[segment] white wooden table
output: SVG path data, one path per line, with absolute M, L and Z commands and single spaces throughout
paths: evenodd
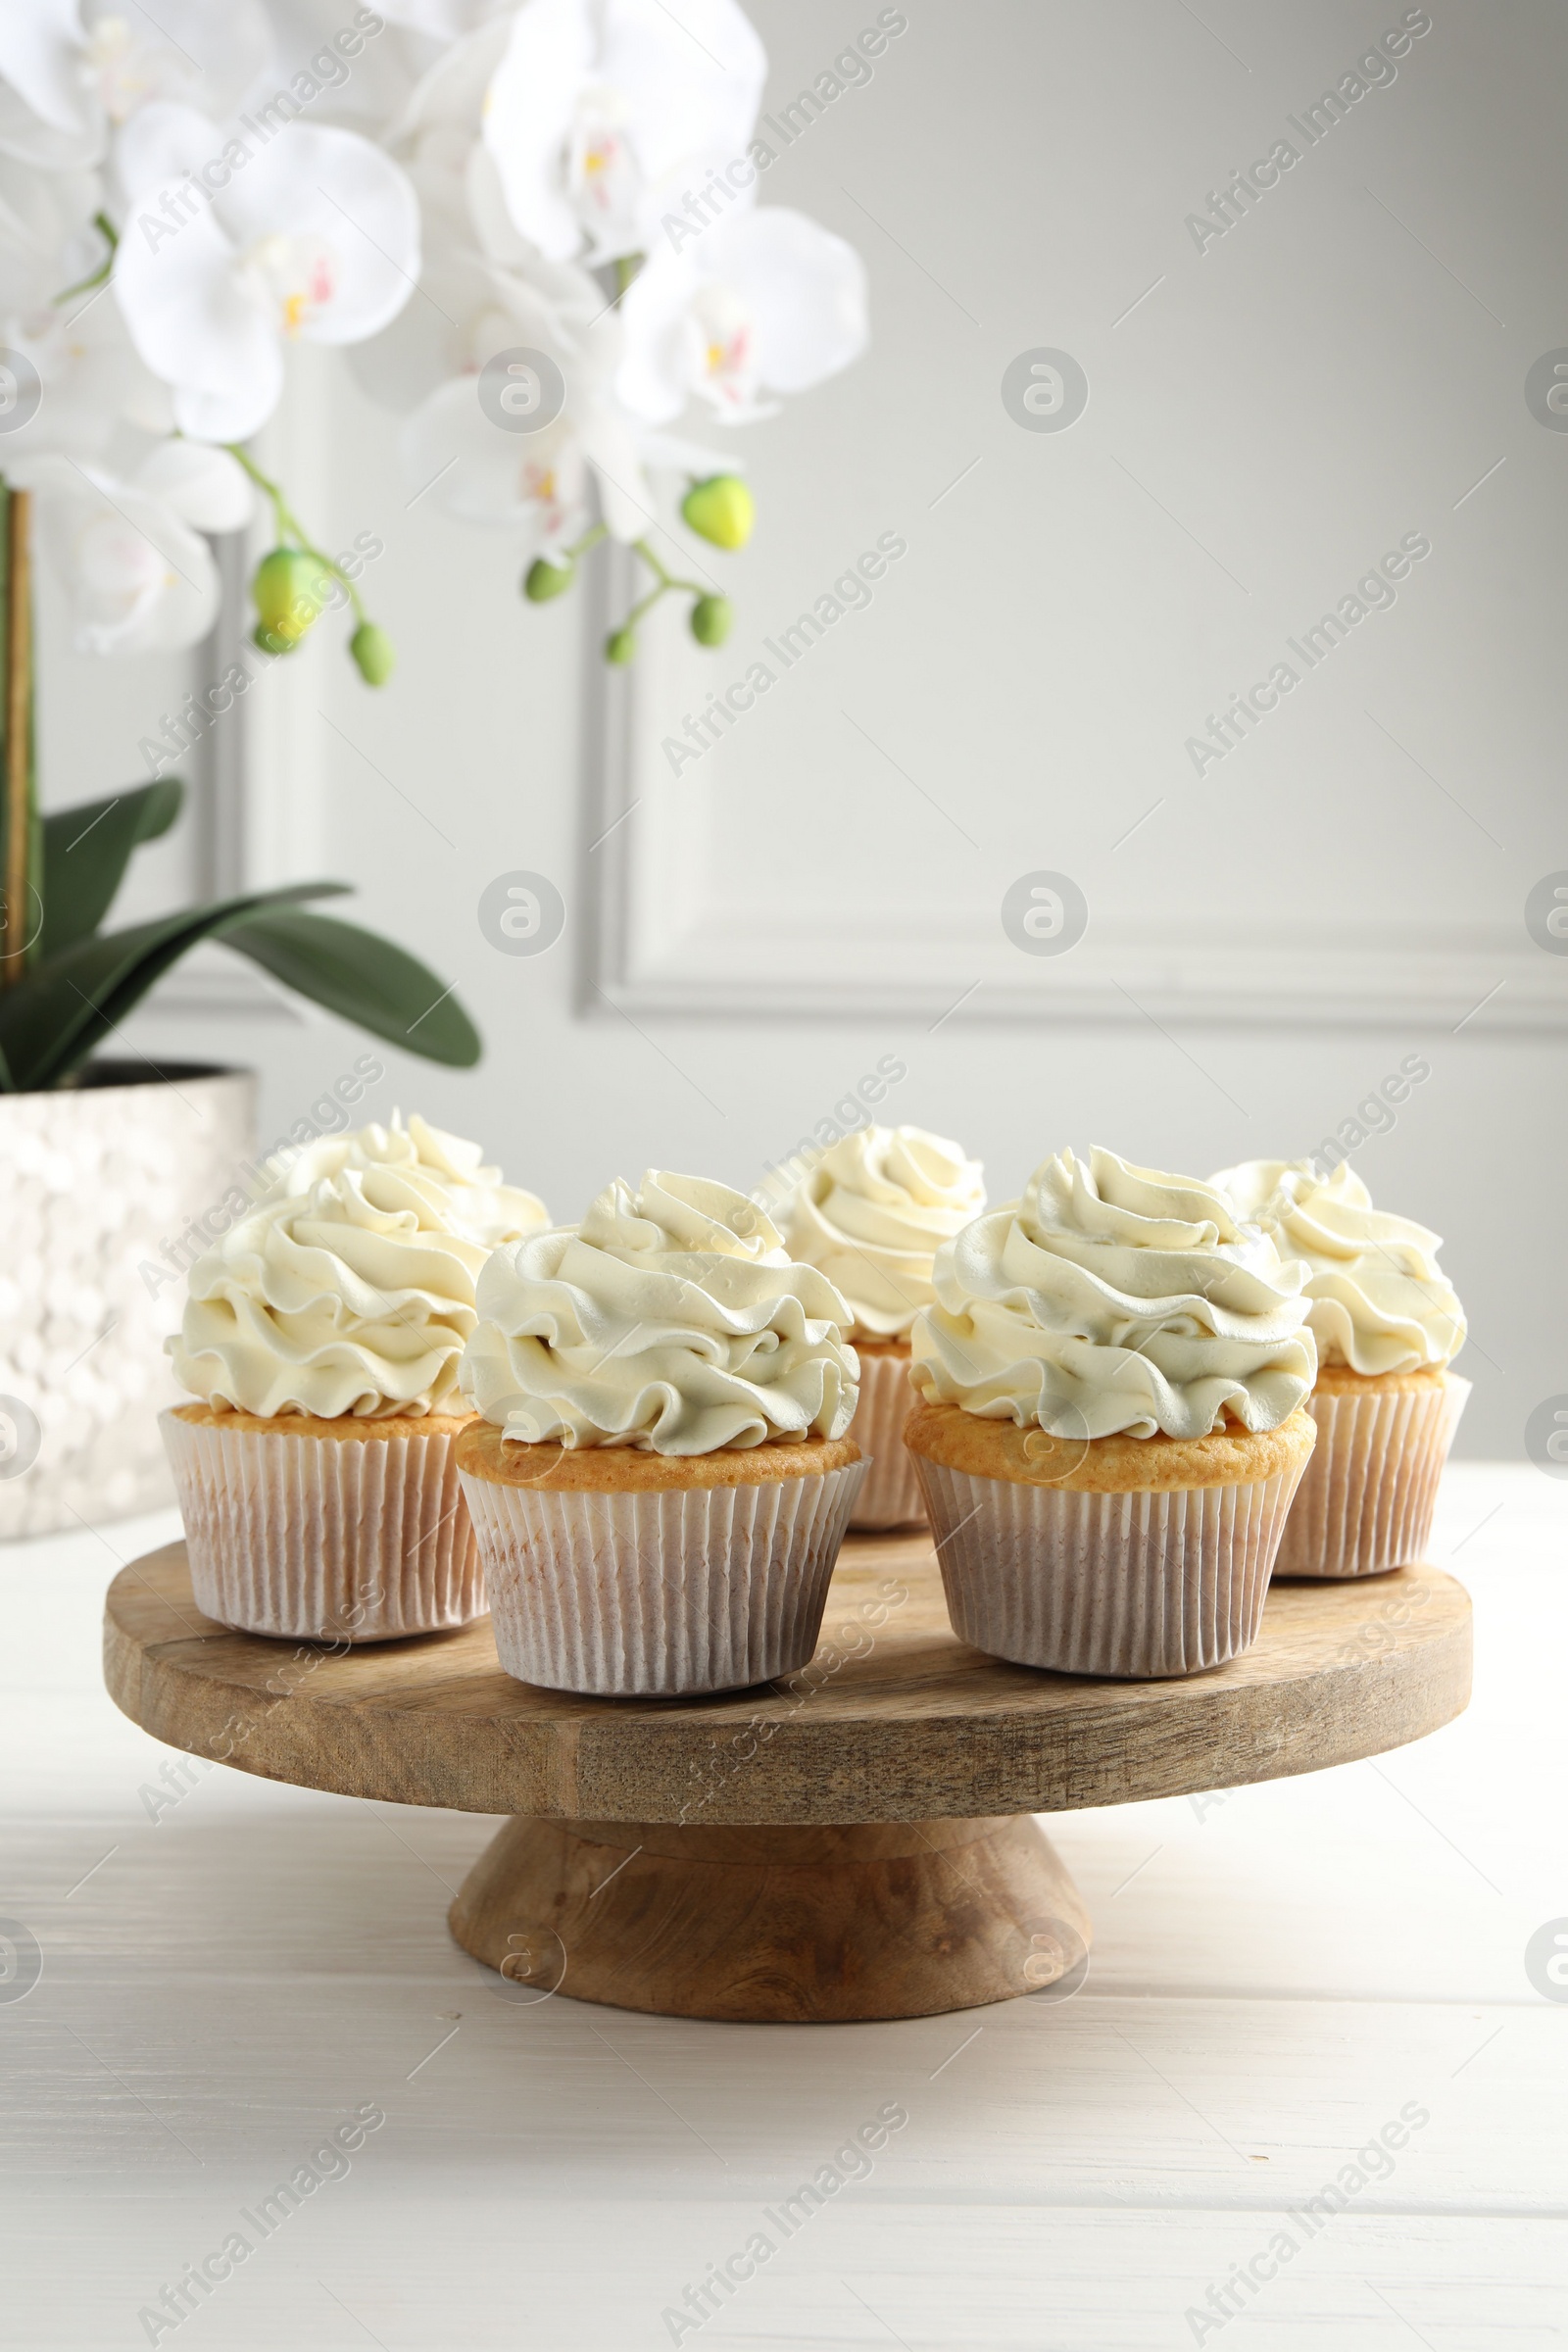
M 100 2352 L 156 2341 L 189 2352 L 630 2352 L 664 2345 L 1128 2352 L 1219 2341 L 1242 2348 L 1545 2352 L 1568 2324 L 1568 2006 L 1542 1997 L 1524 1969 L 1531 1934 L 1568 1911 L 1561 1728 L 1568 1623 L 1568 1490 L 1526 1465 L 1450 1469 L 1433 1557 L 1464 1576 L 1477 1600 L 1477 1696 L 1458 1724 L 1392 1757 L 1226 1794 L 1057 1816 L 1052 1830 L 1097 1919 L 1095 1965 L 1077 1996 L 890 2025 L 760 2029 L 675 2022 L 553 2000 L 517 2003 L 446 1936 L 445 1902 L 495 1824 L 270 1785 L 167 1752 L 115 1712 L 97 1676 L 101 1592 L 115 1566 L 178 1532 L 173 1516 L 0 1550 L 6 1786 L 0 1910 L 37 1937 L 43 1974 L 23 1999 L 0 1999 L 5 2119 L 3 2338 L 26 2352 Z M 785 2230 L 779 2208 L 885 2107 L 907 2115 L 880 2148 Z M 774 2250 L 727 2294 L 684 2295 L 761 2231 Z M 356 2148 L 310 2159 L 359 2110 L 384 2116 Z

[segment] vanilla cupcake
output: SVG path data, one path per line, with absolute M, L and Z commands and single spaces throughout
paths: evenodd
M 484 1612 L 477 1548 L 456 1472 L 455 1438 L 472 1416 L 458 1389 L 458 1359 L 475 1325 L 475 1282 L 493 1247 L 547 1225 L 545 1206 L 481 1163 L 481 1150 L 415 1118 L 318 1141 L 291 1158 L 280 1177 L 192 1268 L 181 1330 L 167 1343 L 178 1380 L 198 1399 L 161 1416 L 185 1526 L 194 1595 L 207 1616 L 247 1631 L 296 1639 L 366 1642 L 453 1627 Z
M 1182 1675 L 1223 1663 L 1254 1641 L 1284 1518 L 1314 1443 L 1314 1424 L 1302 1408 L 1316 1366 L 1300 1266 L 1283 1264 L 1271 1238 L 1240 1220 L 1224 1193 L 1199 1180 L 1140 1169 L 1097 1147 L 1086 1163 L 1064 1151 L 1038 1168 L 1022 1200 L 978 1218 L 937 1254 L 934 1304 L 914 1322 L 912 1381 L 922 1399 L 905 1428 L 928 1503 L 954 1629 L 975 1646 L 1019 1663 L 1080 1674 L 1128 1678 Z
M 458 1462 L 484 1561 L 498 1655 L 510 1675 L 545 1687 L 603 1694 L 696 1692 L 740 1687 L 792 1672 L 812 1656 L 833 1566 L 861 1476 L 859 1447 L 847 1434 L 858 1394 L 849 1307 L 819 1270 L 790 1261 L 773 1225 L 757 1204 L 720 1183 L 651 1170 L 636 1190 L 617 1180 L 596 1199 L 579 1226 L 545 1232 L 495 1253 L 478 1282 L 479 1322 L 463 1358 L 462 1384 L 484 1417 L 458 1440 Z
M 983 1168 L 955 1143 L 913 1126 L 890 1129 L 874 1126 L 857 1131 L 829 1150 L 790 1195 L 780 1219 L 790 1256 L 820 1268 L 848 1302 L 855 1318 L 851 1338 L 860 1362 L 860 1397 L 853 1432 L 869 1462 L 850 1525 L 876 1530 L 917 1523 L 925 1516 L 920 1487 L 903 1441 L 904 1423 L 915 1398 L 909 1384 L 910 1331 L 918 1311 L 935 1303 L 932 1276 L 935 1251 L 984 1209 Z
M 1239 1212 L 1273 1234 L 1282 1254 L 1304 1261 L 1310 1325 L 1317 1342 L 1318 1373 L 1308 1407 L 1318 1427 L 1318 1443 L 1284 1532 L 1274 1573 L 1292 1577 L 1346 1578 L 1379 1573 L 1421 1559 L 1430 1537 L 1439 1481 L 1471 1384 L 1447 1369 L 1467 1336 L 1463 1307 L 1438 1265 L 1439 1237 L 1409 1219 L 1374 1209 L 1367 1188 L 1347 1161 L 1323 1178 L 1309 1161 L 1255 1160 L 1223 1171 L 1211 1181 L 1229 1193 Z

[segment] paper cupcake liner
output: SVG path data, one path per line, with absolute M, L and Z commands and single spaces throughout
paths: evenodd
M 483 1559 L 498 1656 L 505 1672 L 528 1684 L 598 1695 L 677 1694 L 741 1688 L 795 1671 L 814 1652 L 830 1578 L 865 1466 L 858 1461 L 842 1469 L 726 1487 L 600 1492 L 519 1487 L 462 1473 Z
M 911 1457 L 903 1442 L 904 1423 L 917 1399 L 908 1378 L 909 1355 L 903 1351 L 893 1354 L 860 1352 L 860 1396 L 851 1431 L 869 1464 L 849 1524 L 855 1529 L 881 1530 L 917 1525 L 925 1520 L 925 1504 Z
M 1319 1431 L 1317 1441 L 1287 1522 L 1273 1571 L 1280 1578 L 1345 1579 L 1376 1574 L 1420 1560 L 1429 1543 L 1440 1479 L 1471 1384 L 1461 1376 L 1446 1372 L 1442 1385 L 1407 1392 L 1315 1393 L 1305 1400 Z
M 1167 1492 L 1083 1492 L 978 1477 L 915 1456 L 935 1536 L 952 1625 L 962 1641 L 1008 1661 L 1073 1674 L 1123 1679 L 1179 1677 L 1216 1666 L 1248 1648 L 1256 1637 L 1274 1556 L 1300 1470 L 1298 1461 L 1261 1482 Z
M 453 1434 L 328 1439 L 187 1422 L 171 1409 L 160 1417 L 184 1523 L 194 1597 L 206 1616 L 247 1632 L 297 1640 L 367 1642 L 454 1628 L 483 1614 L 486 1604 L 478 1549 L 459 1481 Z

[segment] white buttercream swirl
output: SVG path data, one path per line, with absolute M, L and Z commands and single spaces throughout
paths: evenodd
M 858 1365 L 848 1340 L 851 1310 L 821 1271 L 789 1260 L 776 1229 L 758 1204 L 721 1183 L 650 1170 L 636 1191 L 617 1179 L 597 1198 L 578 1227 L 552 1230 L 495 1253 L 479 1279 L 479 1322 L 463 1359 L 463 1386 L 482 1413 L 513 1441 L 580 1446 L 624 1446 L 678 1456 L 846 1432 L 858 1399 Z
M 1038 1424 L 1057 1435 L 1194 1438 L 1232 1420 L 1253 1433 L 1279 1427 L 1310 1392 L 1317 1362 L 1300 1293 L 1306 1269 L 1283 1262 L 1270 1237 L 1239 1219 L 1222 1192 L 1199 1180 L 1141 1169 L 1097 1147 L 1087 1164 L 1065 1150 L 1037 1168 L 1022 1200 L 981 1216 L 940 1250 L 934 1274 L 939 1304 L 917 1317 L 912 1336 L 914 1383 L 927 1400 L 956 1402 L 981 1417 Z
M 919 1309 L 935 1302 L 932 1275 L 934 1252 L 985 1207 L 983 1169 L 954 1142 L 908 1124 L 890 1129 L 874 1125 L 848 1135 L 826 1152 L 790 1196 L 781 1219 L 790 1256 L 821 1268 L 854 1309 L 858 1334 L 881 1339 L 906 1337 Z
M 1260 1224 L 1275 1237 L 1283 1253 L 1302 1259 L 1311 1273 L 1305 1288 L 1320 1361 L 1371 1375 L 1443 1367 L 1458 1353 L 1466 1337 L 1465 1310 L 1438 1264 L 1441 1238 L 1409 1219 L 1374 1208 L 1366 1184 L 1345 1161 L 1324 1178 L 1306 1161 L 1253 1160 L 1222 1171 L 1210 1181 L 1230 1195 L 1240 1214 Z
M 181 1331 L 165 1343 L 182 1386 L 212 1403 L 269 1417 L 300 1412 L 321 1418 L 463 1411 L 457 1385 L 458 1359 L 475 1322 L 475 1282 L 492 1248 L 548 1224 L 547 1211 L 531 1194 L 503 1184 L 497 1169 L 483 1165 L 480 1149 L 414 1118 L 320 1139 L 291 1157 L 280 1176 L 192 1268 Z

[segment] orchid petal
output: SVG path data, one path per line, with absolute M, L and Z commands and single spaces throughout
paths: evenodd
M 404 172 L 368 141 L 348 130 L 288 123 L 262 151 L 231 167 L 203 210 L 198 184 L 187 181 L 155 205 L 151 192 L 135 201 L 116 257 L 114 284 L 132 338 L 148 367 L 175 389 L 175 415 L 183 430 L 210 441 L 246 438 L 272 413 L 283 382 L 280 334 L 330 344 L 357 343 L 388 324 L 410 299 L 419 268 L 417 201 Z M 152 120 L 123 143 L 126 170 L 184 169 L 184 159 L 207 139 L 210 126 L 188 110 L 167 105 L 143 110 Z
M 99 293 L 68 312 L 63 306 L 45 306 L 12 320 L 5 339 L 33 365 L 40 380 L 42 398 L 26 423 L 14 420 L 3 444 L 6 474 L 23 455 L 63 454 L 88 460 L 101 454 L 122 418 L 140 423 L 146 416 L 149 397 L 164 393 L 138 360 L 114 302 Z M 149 420 L 163 430 L 171 423 L 166 408 Z
M 566 259 L 587 244 L 593 263 L 622 256 L 645 243 L 649 190 L 672 181 L 691 158 L 737 153 L 750 137 L 765 74 L 765 56 L 756 31 L 733 0 L 530 0 L 517 15 L 486 100 L 483 136 L 499 170 L 510 215 L 516 228 L 554 259 Z
M 323 282 L 287 299 L 301 305 L 290 325 L 304 339 L 334 345 L 356 342 L 379 330 L 401 310 L 414 290 L 419 268 L 418 202 L 404 171 L 372 143 L 353 131 L 294 122 L 231 180 L 214 205 L 227 234 L 251 255 L 280 239 L 323 256 Z
M 139 3 L 128 10 L 124 0 L 87 0 L 84 70 L 98 101 L 112 122 L 124 123 L 149 101 L 168 100 L 198 106 L 224 121 L 257 93 L 275 55 L 268 10 L 258 0 L 157 0 L 156 11 Z
M 101 140 L 101 123 L 88 104 L 79 65 L 88 37 L 82 33 L 81 0 L 9 0 L 0 14 L 0 80 L 12 83 L 12 91 L 35 120 L 70 143 L 88 143 L 74 163 L 92 163 L 94 130 Z M 9 149 L 30 163 L 45 163 L 45 155 L 25 155 L 25 147 Z M 10 146 L 11 122 L 0 122 L 0 139 Z M 17 126 L 25 137 L 25 121 L 17 110 Z
M 786 394 L 809 389 L 850 365 L 865 348 L 869 338 L 865 270 L 859 255 L 846 241 L 791 208 L 770 207 L 725 220 L 713 231 L 712 276 L 732 282 L 754 324 L 758 376 L 771 389 Z
M 259 428 L 275 406 L 282 384 L 282 358 L 273 324 L 240 279 L 234 248 L 212 212 L 198 213 L 173 231 L 146 213 L 122 239 L 116 257 L 113 284 L 133 342 L 149 368 L 175 387 L 175 411 L 182 429 L 214 440 L 243 439 Z
M 654 424 L 668 423 L 680 415 L 687 402 L 689 386 L 684 348 L 686 322 L 701 282 L 695 262 L 689 257 L 660 251 L 650 258 L 623 297 L 620 312 L 625 337 L 625 352 L 617 381 L 618 394 L 631 411 Z
M 864 270 L 859 258 L 845 241 L 789 208 L 764 208 L 729 216 L 680 251 L 655 250 L 621 304 L 626 346 L 616 387 L 627 406 L 654 425 L 673 420 L 692 394 L 709 401 L 726 421 L 745 421 L 767 413 L 759 391 L 794 392 L 815 385 L 858 356 L 868 338 Z
M 661 180 L 690 157 L 743 153 L 753 131 L 766 73 L 766 54 L 754 25 L 733 0 L 606 0 L 598 73 L 606 83 L 627 94 L 638 158 L 647 180 Z
M 584 416 L 581 426 L 582 445 L 598 479 L 602 515 L 612 538 L 627 544 L 644 535 L 657 521 L 656 509 L 644 479 L 634 427 L 621 412 L 607 403 L 595 403 Z
M 202 532 L 222 533 L 246 528 L 254 513 L 255 492 L 248 474 L 228 451 L 184 438 L 165 440 L 148 455 L 133 478 L 134 487 L 165 502 L 180 518 Z
M 38 536 L 46 560 L 59 578 L 73 614 L 76 646 L 88 653 L 140 653 L 194 645 L 210 632 L 220 604 L 220 581 L 207 544 L 163 501 L 134 486 L 58 457 L 37 459 L 24 468 L 25 485 L 35 493 Z
M 484 105 L 482 137 L 496 162 L 514 223 L 551 259 L 564 261 L 578 252 L 584 239 L 577 214 L 561 184 L 561 165 L 578 96 L 591 72 L 594 48 L 592 25 L 582 0 L 530 0 L 514 19 L 508 46 L 491 82 Z
M 466 35 L 441 56 L 417 83 L 400 117 L 389 131 L 387 145 L 400 152 L 415 146 L 422 135 L 434 130 L 461 126 L 469 136 L 477 136 L 487 88 L 511 39 L 511 20 L 504 18 Z
M 270 23 L 260 0 L 161 0 L 156 17 L 143 6 L 129 14 L 121 0 L 88 0 L 84 11 L 73 0 L 6 0 L 0 11 L 0 149 L 39 167 L 62 170 L 99 162 L 110 125 L 123 122 L 149 101 L 202 99 L 215 114 L 225 117 L 242 103 L 262 75 L 273 50 Z
M 224 135 L 211 117 L 179 101 L 152 100 L 145 105 L 117 132 L 113 147 L 114 172 L 130 206 L 164 196 L 221 151 Z
M 499 430 L 479 408 L 476 377 L 467 375 L 445 384 L 407 420 L 400 442 L 408 480 L 419 491 L 430 490 L 434 503 L 458 519 L 499 527 L 523 528 L 530 551 L 568 544 L 587 521 L 587 466 L 577 431 L 564 415 L 536 433 L 517 435 Z

